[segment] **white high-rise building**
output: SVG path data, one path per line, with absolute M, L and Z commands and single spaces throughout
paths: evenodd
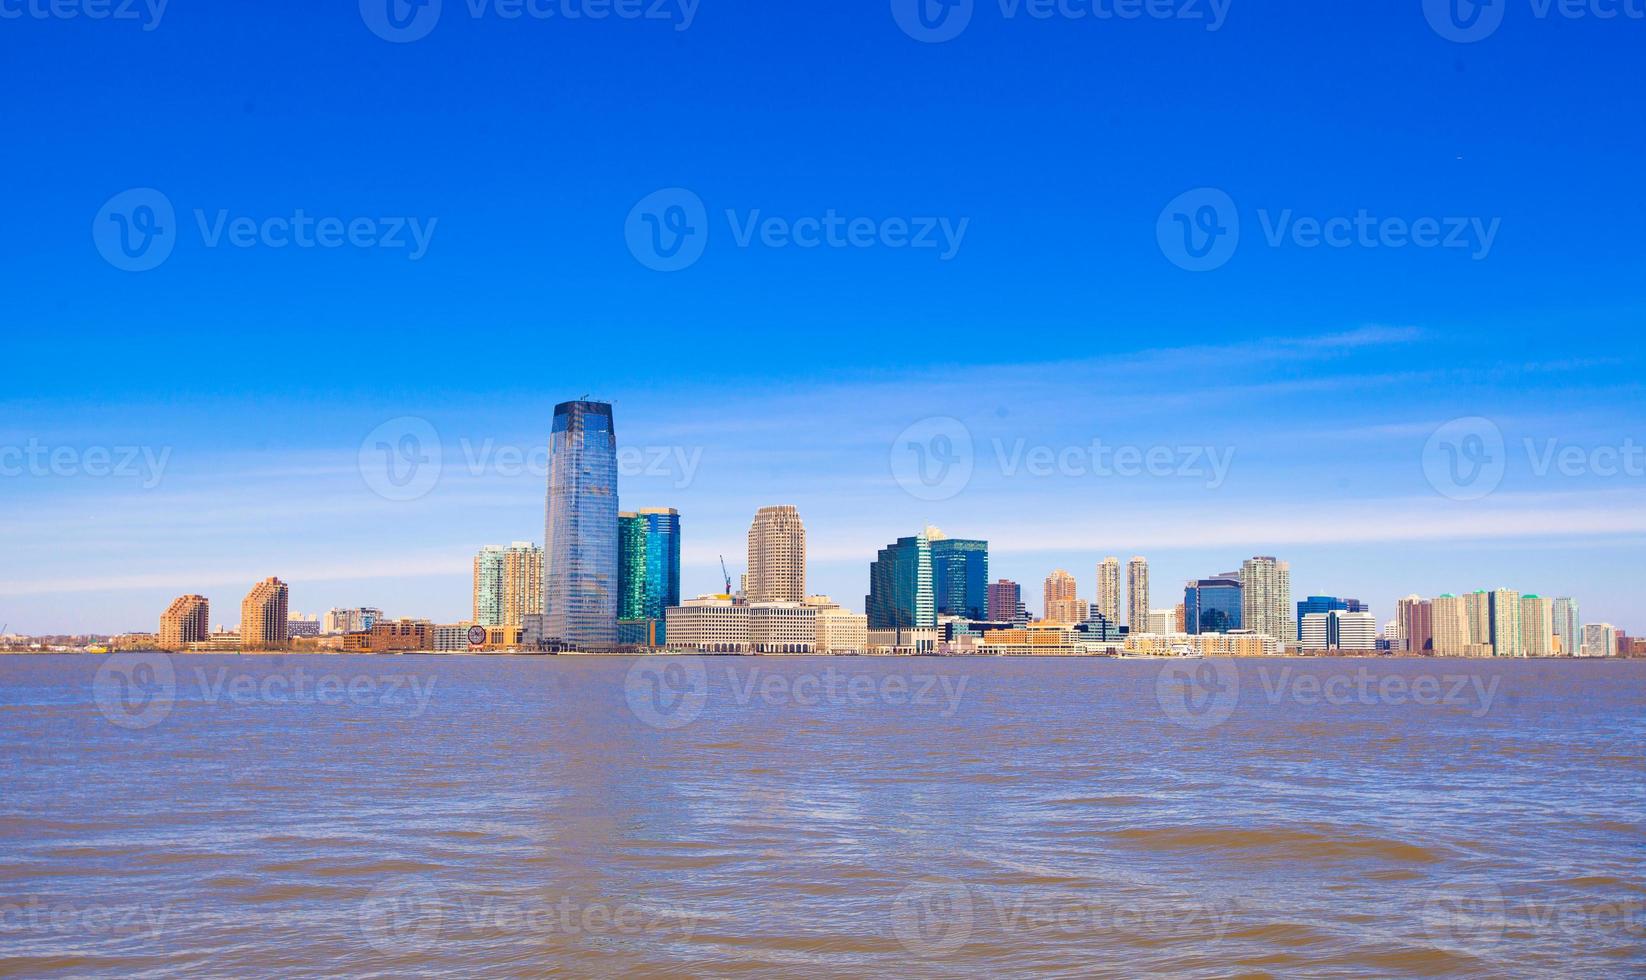
M 1334 611 L 1330 615 L 1337 619 L 1336 638 L 1335 649 L 1347 651 L 1373 651 L 1377 650 L 1378 626 L 1375 615 L 1369 612 Z
M 1241 575 L 1242 591 L 1242 627 L 1284 642 L 1297 635 L 1294 621 L 1289 564 L 1272 557 L 1260 556 L 1249 559 L 1243 563 Z
M 1490 648 L 1492 644 L 1491 602 L 1489 594 L 1481 589 L 1463 596 L 1468 617 L 1469 625 L 1470 645 Z
M 1558 652 L 1565 656 L 1578 656 L 1581 650 L 1583 635 L 1579 604 L 1575 599 L 1568 597 L 1558 597 L 1553 600 L 1552 609 L 1552 630 L 1558 642 Z
M 796 508 L 789 505 L 760 507 L 748 533 L 748 573 L 746 590 L 748 602 L 801 602 L 805 599 L 806 557 L 805 530 Z
M 1300 641 L 1303 649 L 1313 651 L 1329 649 L 1329 613 L 1306 613 L 1301 620 L 1300 629 Z
M 1616 629 L 1608 622 L 1598 624 L 1588 624 L 1583 627 L 1583 639 L 1580 655 L 1586 657 L 1616 657 Z
M 1471 641 L 1468 617 L 1465 598 L 1447 594 L 1437 597 L 1432 603 L 1433 652 L 1436 656 L 1451 657 L 1464 656 Z
M 1300 625 L 1300 640 L 1304 650 L 1329 650 L 1370 652 L 1377 650 L 1378 626 L 1375 615 L 1369 612 L 1351 612 L 1343 610 L 1305 614 Z
M 1520 593 L 1516 590 L 1500 589 L 1489 593 L 1490 640 L 1496 657 L 1521 657 L 1526 653 L 1522 624 L 1522 606 Z
M 1553 627 L 1553 600 L 1535 595 L 1526 595 L 1521 598 L 1521 632 L 1524 655 L 1530 657 L 1545 657 L 1553 655 L 1555 646 Z
M 1168 635 L 1177 633 L 1176 622 L 1177 614 L 1175 609 L 1158 609 L 1150 611 L 1148 633 L 1155 635 Z
M 323 622 L 323 632 L 330 634 L 337 634 L 369 631 L 374 623 L 385 618 L 382 610 L 370 607 L 334 608 L 325 615 Z
M 1148 560 L 1141 556 L 1134 556 L 1128 561 L 1127 576 L 1128 599 L 1127 624 L 1131 631 L 1141 632 L 1147 629 L 1149 612 L 1151 607 Z
M 1097 584 L 1096 603 L 1098 613 L 1116 626 L 1121 625 L 1121 576 L 1120 559 L 1112 556 L 1104 559 L 1097 565 Z

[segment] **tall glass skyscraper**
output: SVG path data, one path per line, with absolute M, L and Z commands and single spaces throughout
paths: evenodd
M 988 545 L 986 541 L 947 538 L 934 528 L 928 528 L 927 535 L 930 547 L 935 608 L 936 612 L 977 620 L 986 620 L 988 616 Z
M 543 638 L 583 647 L 600 648 L 616 645 L 619 600 L 618 551 L 618 496 L 615 430 L 610 403 L 574 400 L 556 405 L 549 448 L 549 468 L 546 509 Z
M 672 508 L 651 508 L 639 510 L 639 515 L 646 527 L 646 560 L 643 614 L 645 618 L 663 619 L 665 608 L 680 605 L 680 521 L 678 511 Z
M 619 595 L 618 616 L 619 620 L 635 620 L 645 618 L 647 540 L 645 519 L 634 513 L 620 513 L 618 517 L 618 538 L 619 556 L 618 561 Z
M 937 625 L 932 580 L 932 556 L 929 540 L 923 535 L 901 538 L 880 551 L 870 568 L 870 590 L 865 603 L 868 629 L 882 629 L 930 627 Z
M 666 608 L 680 605 L 680 523 L 678 511 L 672 508 L 651 508 L 619 515 L 619 618 L 624 620 L 643 619 L 663 619 Z
M 1242 628 L 1242 614 L 1243 598 L 1241 582 L 1238 574 L 1231 573 L 1221 576 L 1189 582 L 1185 590 L 1185 629 L 1189 634 L 1220 633 Z

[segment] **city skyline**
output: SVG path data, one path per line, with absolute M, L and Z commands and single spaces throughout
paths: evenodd
M 327 635 L 357 632 L 341 649 L 382 650 L 374 644 L 408 636 L 441 651 L 564 644 L 599 649 L 621 646 L 664 646 L 664 615 L 723 616 L 713 609 L 755 609 L 754 640 L 743 652 L 792 653 L 834 650 L 839 633 L 824 624 L 825 609 L 860 631 L 893 630 L 892 643 L 905 631 L 940 626 L 943 618 L 980 621 L 986 612 L 965 600 L 988 569 L 988 542 L 951 538 L 932 525 L 890 544 L 870 563 L 865 613 L 855 613 L 824 595 L 804 592 L 805 532 L 797 507 L 762 506 L 748 534 L 749 556 L 779 570 L 764 596 L 705 593 L 688 600 L 679 593 L 680 514 L 674 507 L 614 513 L 609 536 L 594 527 L 584 537 L 598 548 L 609 538 L 616 548 L 617 601 L 612 607 L 611 637 L 585 612 L 581 638 L 566 638 L 567 626 L 528 612 L 529 592 L 543 575 L 543 551 L 529 542 L 484 546 L 473 560 L 473 617 L 444 626 L 427 617 L 385 617 L 379 608 L 331 609 L 324 620 Z M 1583 623 L 1577 599 L 1500 589 L 1397 599 L 1395 618 L 1382 625 L 1362 600 L 1311 594 L 1293 604 L 1289 563 L 1269 555 L 1243 560 L 1241 570 L 1186 583 L 1183 604 L 1153 611 L 1136 635 L 1211 634 L 1250 646 L 1233 634 L 1262 637 L 1276 648 L 1300 640 L 1303 648 L 1442 656 L 1613 656 L 1629 631 L 1610 622 Z M 157 633 L 129 632 L 126 639 L 147 635 L 166 649 L 221 649 L 231 641 L 249 650 L 285 648 L 289 638 L 319 636 L 320 618 L 288 613 L 289 587 L 276 576 L 257 582 L 242 602 L 242 620 L 233 639 L 210 630 L 209 599 L 196 593 L 179 596 L 162 611 Z M 609 405 L 584 401 L 559 404 L 556 448 L 585 481 L 607 469 L 613 414 Z M 1102 610 L 1106 579 L 1116 560 L 1099 562 L 1099 603 L 1080 600 L 1077 579 L 1061 568 L 1045 578 L 1043 611 L 1035 625 L 1090 632 L 1098 642 L 1117 638 L 1116 625 Z M 739 640 L 698 619 L 689 631 L 699 649 L 732 652 L 751 642 L 747 618 Z M 555 519 L 557 480 L 550 479 L 549 528 L 601 520 L 616 482 L 599 485 L 596 510 Z M 1025 622 L 1018 584 L 1004 579 L 987 585 L 987 612 L 1016 603 L 1015 623 Z M 1135 555 L 1128 564 L 1133 603 L 1147 597 L 1147 557 Z M 934 580 L 946 577 L 965 611 L 940 609 Z M 989 649 L 1030 651 L 1042 643 L 1013 639 Z M 587 543 L 573 545 L 572 571 L 587 567 Z M 945 576 L 933 553 L 942 544 L 955 567 Z M 475 639 L 467 632 L 471 626 L 494 627 Z M 549 585 L 543 585 L 544 606 L 551 605 Z
M 333 576 L 288 576 L 301 587 L 311 590 L 293 605 L 303 608 L 322 608 L 368 603 L 381 607 L 431 609 L 437 618 L 455 620 L 463 617 L 450 613 L 451 597 L 443 596 L 433 600 L 408 592 L 403 604 L 397 597 L 401 587 L 424 577 L 450 577 L 444 570 L 413 568 L 408 576 L 384 575 L 381 586 L 359 590 L 323 584 Z M 862 541 L 869 523 L 859 519 L 814 540 L 807 562 L 807 574 L 820 576 L 818 588 L 806 588 L 806 592 L 850 597 L 863 594 L 862 575 L 857 558 L 841 557 L 854 539 Z M 976 536 L 988 538 L 992 570 L 989 577 L 1039 582 L 1048 568 L 1060 564 L 1087 569 L 1097 567 L 1104 551 L 1124 550 L 1118 547 L 1079 551 L 1017 548 L 1010 538 L 986 531 Z M 693 533 L 684 539 L 681 595 L 694 595 L 719 591 L 719 562 L 728 529 L 693 520 Z M 1387 614 L 1403 596 L 1415 592 L 1435 595 L 1487 587 L 1492 581 L 1490 572 L 1481 572 L 1461 580 L 1449 577 L 1436 588 L 1418 588 L 1404 583 L 1426 577 L 1418 573 L 1386 585 L 1387 599 L 1373 604 Z M 152 610 L 145 607 L 134 622 L 74 623 L 30 630 L 39 633 L 97 632 L 114 633 L 140 627 L 152 617 Z M 247 575 L 215 581 L 209 576 L 178 577 L 175 587 L 161 587 L 153 590 L 173 597 L 184 591 L 199 591 L 208 584 L 230 588 Z M 633 494 L 652 500 L 675 500 L 696 496 L 685 491 L 660 490 L 643 474 L 625 479 L 641 485 Z M 1558 581 L 1557 566 L 1547 565 L 1532 571 L 1501 574 L 1497 578 L 1515 581 Z M 1640 615 L 1630 606 L 1605 610 L 1604 619 L 1634 631 L 1633 618 Z M 1156 606 L 1163 586 L 1170 595 L 1181 576 L 1159 570 L 1151 575 Z M 1188 578 L 1203 577 L 1222 559 L 1237 564 L 1244 559 L 1231 549 L 1217 549 L 1229 557 L 1190 568 Z M 1209 553 L 1213 549 L 1148 548 L 1149 563 L 1161 568 L 1154 555 Z M 1343 588 L 1338 581 L 1365 581 L 1350 574 L 1326 584 L 1326 590 L 1340 595 L 1371 591 L 1364 588 Z M 1312 587 L 1293 589 L 1300 596 L 1320 591 L 1317 580 L 1327 573 L 1313 571 L 1305 564 L 1302 574 Z M 1487 553 L 1504 549 L 1510 542 L 1471 542 L 1465 539 L 1459 547 L 1480 549 Z M 1588 595 L 1580 586 L 1545 589 L 1545 594 L 1577 594 L 1581 598 Z M 883 490 L 891 500 L 898 501 L 907 496 L 896 484 Z M 1094 586 L 1088 582 L 1081 590 L 1081 598 L 1096 598 Z M 926 512 L 946 510 L 942 504 L 924 504 L 915 509 Z M 27 626 L 27 620 L 14 614 L 7 621 L 17 628 Z M 1584 597 L 1585 610 L 1598 608 L 1603 604 Z M 395 500 L 379 500 L 380 506 L 391 508 L 403 505 Z M 1308 553 L 1307 545 L 1288 549 L 1289 554 Z M 1130 588 L 1129 577 L 1123 576 L 1120 582 L 1123 594 Z M 466 559 L 473 558 L 475 545 L 465 545 Z M 1189 562 L 1181 558 L 1171 564 L 1182 569 Z M 1548 547 L 1538 547 L 1532 553 L 1548 555 Z M 707 547 L 699 537 L 699 533 L 711 538 Z M 705 562 L 704 553 L 712 550 L 716 555 Z M 226 596 L 218 595 L 220 606 L 228 601 Z M 1059 562 L 1058 555 L 1077 557 Z M 620 490 L 620 496 L 628 498 L 628 492 Z

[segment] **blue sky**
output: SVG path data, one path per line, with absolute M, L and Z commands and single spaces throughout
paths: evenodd
M 1638 595 L 1646 477 L 1606 461 L 1646 442 L 1641 393 L 1643 109 L 1634 91 L 1646 22 L 1501 1 L 1494 31 L 1467 44 L 1443 38 L 1418 0 L 1356 9 L 1232 1 L 1214 31 L 1209 3 L 1167 5 L 1185 17 L 1030 16 L 1029 7 L 978 2 L 958 36 L 933 44 L 899 28 L 900 3 L 815 6 L 663 4 L 664 19 L 586 16 L 599 6 L 557 2 L 551 17 L 507 19 L 490 3 L 445 0 L 426 37 L 394 44 L 372 32 L 373 5 L 282 12 L 173 0 L 158 19 L 0 18 L 9 153 L 0 156 L 10 206 L 0 236 L 10 368 L 0 399 L 0 624 L 27 631 L 149 629 L 171 595 L 199 590 L 230 626 L 253 579 L 280 574 L 304 612 L 358 603 L 451 621 L 468 611 L 468 557 L 482 544 L 542 538 L 542 474 L 496 453 L 542 446 L 554 402 L 588 393 L 615 401 L 620 439 L 639 456 L 621 484 L 623 506 L 676 506 L 683 512 L 687 592 L 714 589 L 721 552 L 737 570 L 746 523 L 760 504 L 796 503 L 811 530 L 813 587 L 860 609 L 874 549 L 927 523 L 993 542 L 995 571 L 1038 589 L 1047 571 L 1067 567 L 1089 595 L 1101 556 L 1150 555 L 1156 606 L 1176 602 L 1182 581 L 1270 553 L 1292 560 L 1295 592 L 1358 595 L 1386 619 L 1397 595 L 1504 586 L 1581 599 L 1586 618 L 1646 631 Z M 416 500 L 386 500 L 362 471 L 362 442 L 406 417 L 425 420 L 439 438 L 439 482 Z M 972 475 L 958 490 L 907 485 L 906 434 L 965 434 Z M 143 272 L 104 256 L 133 201 L 172 208 L 163 262 Z M 688 217 L 700 257 L 666 273 L 646 250 L 646 200 L 659 220 Z M 1169 453 L 1171 474 L 1107 475 L 1079 461 L 1092 442 Z M 276 247 L 297 215 L 365 225 L 361 245 Z M 1460 492 L 1444 478 L 1447 452 L 1482 434 L 1500 469 Z M 862 247 L 790 244 L 832 214 L 871 229 Z M 1202 272 L 1173 237 L 1185 225 L 1236 244 Z M 1369 226 L 1372 236 L 1311 245 L 1308 220 Z M 1204 450 L 1230 461 L 1220 478 L 1177 472 Z M 911 248 L 898 232 L 948 227 L 947 245 Z M 64 466 L 18 464 L 28 448 L 67 452 Z M 1427 220 L 1439 231 L 1433 246 L 1393 245 Z M 1067 460 L 1038 475 L 1026 463 L 1037 447 Z M 233 245 L 233 222 L 273 228 Z

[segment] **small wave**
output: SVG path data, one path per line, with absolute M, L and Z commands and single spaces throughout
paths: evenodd
M 1386 838 L 1362 836 L 1339 831 L 1319 832 L 1306 830 L 1192 826 L 1188 827 L 1136 828 L 1119 831 L 1112 836 L 1147 850 L 1195 850 L 1278 860 L 1351 860 L 1369 858 L 1428 864 L 1442 861 L 1442 856 L 1429 847 Z

